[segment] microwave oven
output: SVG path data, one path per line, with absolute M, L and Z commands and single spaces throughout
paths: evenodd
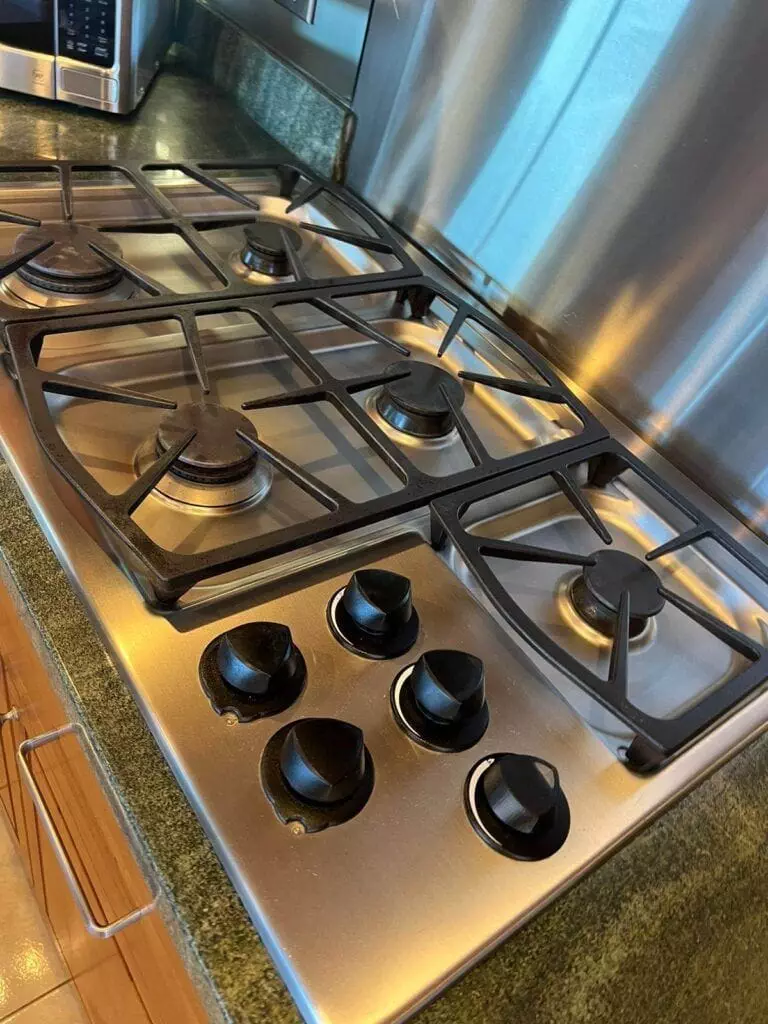
M 176 0 L 0 0 L 0 87 L 51 99 L 56 99 L 115 113 L 128 113 L 140 102 L 172 40 Z

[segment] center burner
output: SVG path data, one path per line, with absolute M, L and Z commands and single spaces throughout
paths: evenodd
M 195 436 L 171 466 L 170 473 L 195 483 L 212 484 L 232 483 L 249 475 L 258 461 L 258 455 L 251 446 L 238 435 L 237 430 L 257 440 L 256 430 L 246 416 L 234 410 L 214 404 L 203 403 L 197 404 L 192 403 L 178 407 L 161 422 L 156 437 L 157 455 L 163 454 L 180 441 L 191 428 L 196 431 Z
M 637 637 L 645 628 L 649 619 L 657 615 L 664 606 L 665 600 L 659 591 L 661 583 L 655 571 L 639 558 L 620 550 L 603 549 L 593 553 L 590 557 L 592 561 L 572 583 L 570 589 L 570 597 L 575 610 L 587 624 L 605 636 L 611 637 L 615 636 L 622 593 L 628 591 L 630 599 L 629 638 Z
M 197 433 L 156 486 L 156 490 L 165 497 L 197 511 L 209 514 L 221 514 L 249 507 L 268 493 L 272 479 L 271 467 L 251 446 L 238 435 L 239 431 L 256 441 L 256 430 L 248 418 L 235 410 L 210 403 L 181 405 L 163 419 L 154 438 L 144 445 L 137 455 L 136 468 L 139 474 L 148 468 L 155 459 L 181 440 L 191 428 Z
M 387 368 L 386 373 L 410 371 L 408 375 L 385 385 L 376 399 L 376 410 L 389 425 L 397 430 L 416 437 L 427 438 L 437 438 L 447 436 L 453 428 L 453 413 L 443 388 L 454 405 L 460 409 L 464 402 L 464 392 L 462 384 L 447 371 L 430 363 L 413 359 L 396 361 Z
M 296 251 L 302 247 L 302 236 L 296 231 L 271 221 L 260 221 L 243 229 L 246 243 L 239 257 L 245 267 L 261 274 L 276 277 L 285 277 L 291 274 L 291 265 L 283 235 L 284 231 Z
M 119 258 L 123 255 L 117 243 L 94 228 L 73 223 L 45 224 L 20 234 L 14 243 L 14 252 L 23 252 L 51 240 L 53 244 L 17 269 L 18 276 L 27 283 L 44 291 L 69 295 L 85 295 L 104 292 L 113 288 L 123 280 L 123 273 L 89 247 L 94 244 Z

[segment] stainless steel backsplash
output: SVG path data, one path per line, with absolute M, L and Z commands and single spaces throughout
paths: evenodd
M 605 402 L 765 536 L 768 526 L 768 90 L 768 4 L 758 0 L 376 0 L 354 101 L 359 122 L 351 153 L 349 183 L 380 211 L 432 251 L 501 310 L 510 307 L 549 332 L 542 343 L 576 381 Z

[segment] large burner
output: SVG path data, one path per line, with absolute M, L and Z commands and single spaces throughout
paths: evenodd
M 161 454 L 180 441 L 190 429 L 196 429 L 196 435 L 169 470 L 173 475 L 195 483 L 216 485 L 233 483 L 248 476 L 255 467 L 258 460 L 257 453 L 237 434 L 238 430 L 253 438 L 257 438 L 256 430 L 246 416 L 235 410 L 213 404 L 201 403 L 180 406 L 166 417 L 159 426 L 156 439 L 156 451 Z
M 122 255 L 119 245 L 112 239 L 93 228 L 73 223 L 45 224 L 17 236 L 14 246 L 15 252 L 22 252 L 47 241 L 53 241 L 52 245 L 24 264 L 17 271 L 18 277 L 28 284 L 45 292 L 67 295 L 87 295 L 109 291 L 123 280 L 122 271 L 114 267 L 90 248 L 92 242 L 118 257 Z
M 396 361 L 388 367 L 386 373 L 409 370 L 409 375 L 386 384 L 376 399 L 376 410 L 390 426 L 409 435 L 425 438 L 436 438 L 446 436 L 453 428 L 453 417 L 450 406 L 441 388 L 445 389 L 455 406 L 460 408 L 464 401 L 464 391 L 461 383 L 445 370 L 432 364 L 413 359 Z
M 244 230 L 246 244 L 240 255 L 241 262 L 250 270 L 266 275 L 283 278 L 291 273 L 291 265 L 281 231 L 285 231 L 296 250 L 301 249 L 302 239 L 298 232 L 289 228 L 281 228 L 279 224 L 269 221 L 260 221 L 252 225 L 248 225 Z
M 661 582 L 653 569 L 640 559 L 621 550 L 603 549 L 595 552 L 589 557 L 593 560 L 573 582 L 570 589 L 570 598 L 579 616 L 590 626 L 606 636 L 611 637 L 615 635 L 622 592 L 627 591 L 630 597 L 630 618 L 629 631 L 630 637 L 636 637 L 643 631 L 649 619 L 658 614 L 664 606 L 666 600 L 659 592 Z

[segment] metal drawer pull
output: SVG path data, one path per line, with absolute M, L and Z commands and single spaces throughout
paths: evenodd
M 142 918 L 155 909 L 158 897 L 154 894 L 151 902 L 106 925 L 99 924 L 94 917 L 57 829 L 46 806 L 43 796 L 31 772 L 28 756 L 35 749 L 51 743 L 69 734 L 77 734 L 81 742 L 88 743 L 88 737 L 77 723 L 70 723 L 55 730 L 24 741 L 19 745 L 17 756 L 21 774 L 53 848 L 57 860 L 63 872 L 72 895 L 82 915 L 88 932 L 99 938 L 108 939 Z

